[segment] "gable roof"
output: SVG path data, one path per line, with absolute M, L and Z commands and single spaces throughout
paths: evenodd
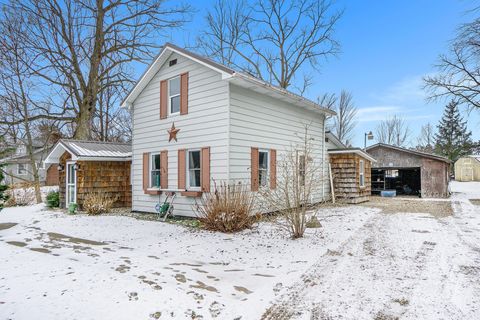
M 72 160 L 108 161 L 125 161 L 130 160 L 132 155 L 131 144 L 127 143 L 106 142 L 74 140 L 60 139 L 44 161 L 47 163 L 58 163 L 60 158 L 65 151 L 72 155 Z
M 336 114 L 333 110 L 323 107 L 316 103 L 306 98 L 279 87 L 247 74 L 236 71 L 226 66 L 216 62 L 208 58 L 186 50 L 170 43 L 166 43 L 160 52 L 140 78 L 121 104 L 122 107 L 131 107 L 133 103 L 143 90 L 153 78 L 172 53 L 176 53 L 192 60 L 218 72 L 222 75 L 222 79 L 270 96 L 275 97 L 286 102 L 302 107 L 306 108 L 312 111 L 320 112 L 332 115 Z
M 342 149 L 344 149 L 348 147 L 342 142 L 341 141 L 335 134 L 330 131 L 325 131 L 325 135 L 327 139 L 328 138 L 330 142 L 336 146 L 337 148 Z
M 401 147 L 391 145 L 382 143 L 377 143 L 366 148 L 367 152 L 375 148 L 381 147 L 388 148 L 394 150 L 408 153 L 422 157 L 442 161 L 447 163 L 451 163 L 451 161 L 447 158 L 429 153 L 419 151 L 415 150 L 412 150 Z

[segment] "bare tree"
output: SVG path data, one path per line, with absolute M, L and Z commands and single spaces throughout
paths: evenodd
M 429 94 L 429 100 L 437 100 L 443 98 L 453 98 L 461 104 L 467 105 L 471 108 L 480 108 L 480 18 L 476 18 L 474 21 L 465 24 L 460 27 L 457 35 L 451 45 L 449 53 L 440 55 L 439 60 L 436 66 L 439 72 L 433 75 L 424 77 L 425 88 Z
M 280 159 L 277 164 L 277 185 L 275 189 L 259 189 L 259 202 L 269 211 L 280 212 L 282 217 L 278 224 L 289 233 L 293 239 L 303 237 L 306 227 L 308 217 L 307 213 L 312 202 L 322 186 L 325 178 L 322 172 L 322 166 L 321 161 L 315 159 L 314 154 L 313 138 L 309 132 L 309 126 L 305 126 L 304 132 L 299 138 L 298 143 L 292 146 Z
M 332 2 L 327 0 L 294 0 L 290 1 L 280 0 L 270 0 L 266 1 L 254 0 L 238 0 L 232 1 L 218 0 L 207 15 L 207 29 L 199 36 L 199 45 L 204 49 L 206 54 L 229 66 L 240 69 L 265 81 L 286 89 L 297 84 L 296 89 L 301 93 L 310 85 L 310 75 L 306 72 L 307 67 L 318 69 L 323 59 L 336 55 L 339 51 L 339 44 L 334 38 L 334 31 L 338 21 L 342 15 L 342 11 L 334 11 Z
M 337 114 L 333 118 L 333 123 L 329 129 L 334 131 L 335 135 L 345 144 L 349 146 L 356 123 L 355 118 L 357 114 L 357 108 L 354 106 L 352 94 L 346 90 L 342 90 L 339 98 L 334 94 L 325 94 L 318 98 L 317 101 L 321 106 L 334 110 Z
M 420 151 L 432 153 L 434 151 L 435 141 L 435 136 L 434 127 L 429 123 L 426 124 L 421 127 L 421 131 L 417 139 L 417 145 L 415 148 Z
M 10 124 L 11 132 L 15 134 L 14 139 L 26 147 L 26 155 L 28 156 L 30 168 L 34 184 L 35 195 L 37 203 L 41 203 L 40 183 L 39 176 L 38 164 L 35 159 L 33 143 L 34 137 L 34 125 L 30 118 L 36 116 L 36 110 L 39 105 L 33 98 L 34 84 L 28 71 L 28 65 L 33 59 L 24 48 L 22 43 L 23 37 L 21 32 L 22 26 L 25 22 L 19 15 L 10 15 L 0 21 L 0 41 L 1 45 L 0 54 L 1 67 L 0 76 L 0 108 L 3 119 L 8 119 Z
M 407 143 L 410 136 L 410 130 L 405 120 L 399 116 L 395 115 L 394 116 L 383 121 L 377 126 L 376 131 L 376 135 L 378 142 L 402 147 L 406 146 Z
M 71 1 L 37 0 L 11 0 L 9 6 L 16 14 L 21 14 L 28 23 L 24 26 L 26 35 L 26 45 L 34 53 L 36 58 L 30 65 L 30 71 L 42 78 L 46 83 L 57 88 L 58 94 L 55 102 L 63 109 L 69 109 L 75 121 L 74 137 L 80 139 L 90 138 L 91 123 L 96 111 L 99 96 L 110 87 L 122 86 L 131 81 L 130 70 L 127 65 L 132 61 L 145 62 L 153 56 L 153 52 L 159 47 L 155 40 L 167 29 L 181 26 L 190 10 L 188 5 L 167 5 L 165 1 L 143 0 L 109 1 L 105 0 L 87 1 L 75 0 Z M 43 118 L 54 119 L 52 114 L 40 113 L 30 118 L 35 119 Z M 63 113 L 58 118 L 62 121 Z

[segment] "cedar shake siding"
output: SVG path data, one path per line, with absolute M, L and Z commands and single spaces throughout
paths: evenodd
M 97 192 L 105 194 L 112 197 L 118 197 L 113 206 L 116 207 L 130 207 L 132 195 L 131 192 L 130 173 L 131 161 L 76 161 L 77 168 L 76 172 L 77 176 L 77 204 L 81 210 L 86 194 Z M 59 173 L 60 184 L 59 185 L 60 205 L 63 209 L 65 207 L 66 187 L 66 162 L 71 159 L 71 155 L 67 151 L 60 157 L 60 165 L 64 168 Z
M 346 153 L 342 154 L 329 154 L 331 168 L 334 188 L 335 193 L 335 197 L 339 202 L 350 203 L 354 204 L 369 201 L 371 193 L 371 161 L 360 156 L 354 153 Z M 360 186 L 360 161 L 364 160 L 364 186 Z

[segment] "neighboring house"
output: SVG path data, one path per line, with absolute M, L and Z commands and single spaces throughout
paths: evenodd
M 328 161 L 324 127 L 326 118 L 336 113 L 311 101 L 248 75 L 234 70 L 170 44 L 166 44 L 161 52 L 143 75 L 121 105 L 132 109 L 133 119 L 132 165 L 133 173 L 133 189 L 132 210 L 143 212 L 155 212 L 155 206 L 163 201 L 166 192 L 175 191 L 178 195 L 174 203 L 176 215 L 194 216 L 193 206 L 202 193 L 213 190 L 214 182 L 246 182 L 254 192 L 261 188 L 275 188 L 277 181 L 277 163 L 292 145 L 299 142 L 305 125 L 309 125 L 310 134 L 314 137 L 314 161 L 320 165 L 326 178 L 321 189 L 311 201 L 321 201 L 329 198 Z
M 63 139 L 58 141 L 45 160 L 46 163 L 54 164 L 59 174 L 59 180 L 60 206 L 64 208 L 69 206 L 70 203 L 76 203 L 81 209 L 86 196 L 90 193 L 100 193 L 108 197 L 115 199 L 114 207 L 131 207 L 131 145 L 123 143 L 115 143 L 92 141 L 87 141 L 67 140 Z
M 5 173 L 5 179 L 6 183 L 11 185 L 16 184 L 28 183 L 34 181 L 33 174 L 33 169 L 31 165 L 30 157 L 24 153 L 21 148 L 17 148 L 16 152 L 13 156 L 6 158 L 0 160 L 0 163 L 7 164 L 2 168 Z M 40 185 L 58 185 L 58 171 L 55 166 L 52 167 L 44 162 L 45 157 L 48 152 L 49 148 L 45 147 L 41 148 L 36 147 L 33 153 L 39 176 Z
M 471 155 L 469 156 L 465 156 L 460 158 L 455 162 L 454 166 L 455 180 L 458 181 L 480 181 L 480 155 Z
M 411 150 L 395 146 L 379 143 L 366 148 L 367 153 L 377 160 L 372 166 L 372 193 L 379 193 L 383 190 L 396 190 L 397 194 L 404 195 L 414 195 L 424 197 L 448 197 L 449 170 L 451 162 L 446 158 L 428 153 Z

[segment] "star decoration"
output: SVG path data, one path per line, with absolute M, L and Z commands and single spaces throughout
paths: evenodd
M 176 141 L 174 142 L 177 142 L 177 135 L 176 137 L 177 133 L 181 130 L 176 128 L 175 127 L 174 123 L 172 123 L 172 126 L 170 130 L 167 130 L 169 134 L 169 141 L 170 143 L 172 139 Z

